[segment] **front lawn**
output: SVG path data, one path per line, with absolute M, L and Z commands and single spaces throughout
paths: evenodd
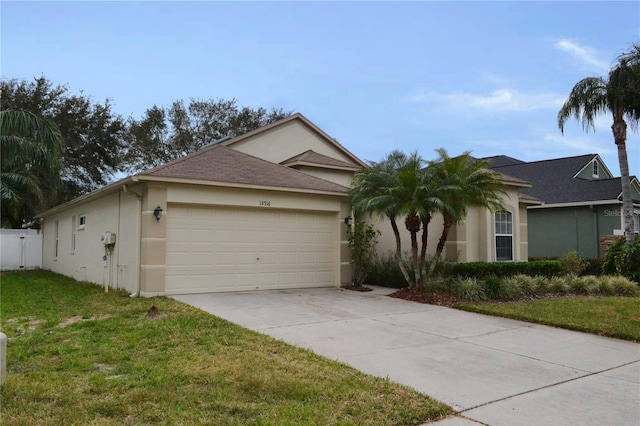
M 130 299 L 127 294 L 116 292 L 104 293 L 100 287 L 42 271 L 2 273 L 1 278 L 1 329 L 8 337 L 8 376 L 1 393 L 2 424 L 42 425 L 101 424 L 257 424 L 270 425 L 297 424 L 416 425 L 451 414 L 451 408 L 409 388 L 361 373 L 351 368 L 238 326 L 168 298 Z
M 640 342 L 640 297 L 559 297 L 532 301 L 506 302 L 501 303 L 489 302 L 455 305 L 456 308 L 468 311 L 504 317 L 555 326 L 563 328 Z

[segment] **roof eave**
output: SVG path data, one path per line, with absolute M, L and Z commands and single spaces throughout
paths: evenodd
M 131 183 L 138 183 L 138 175 L 130 176 L 114 182 L 64 203 L 54 207 L 36 215 L 35 218 L 38 219 L 46 217 L 84 202 L 92 200 L 95 198 L 117 192 L 125 185 Z
M 147 175 L 138 177 L 140 181 L 171 183 L 186 184 L 221 187 L 265 190 L 283 192 L 287 192 L 311 194 L 326 195 L 346 197 L 348 194 L 348 188 L 345 187 L 345 192 L 329 191 L 300 188 L 296 188 L 248 184 L 204 180 L 183 178 L 166 177 L 150 176 Z
M 324 169 L 328 169 L 345 171 L 354 172 L 360 168 L 356 166 L 352 167 L 329 165 L 308 162 L 302 161 L 296 161 L 282 165 L 293 168 L 294 167 L 301 166 L 317 168 Z

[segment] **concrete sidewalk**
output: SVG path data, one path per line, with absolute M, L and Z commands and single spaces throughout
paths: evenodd
M 439 425 L 618 425 L 640 425 L 640 344 L 501 318 L 480 315 L 432 305 L 427 305 L 386 297 L 393 290 L 381 288 L 367 294 L 331 288 L 317 289 L 173 296 L 174 298 L 241 325 L 348 364 L 364 372 L 389 379 L 412 387 L 454 407 L 461 417 L 445 419 Z

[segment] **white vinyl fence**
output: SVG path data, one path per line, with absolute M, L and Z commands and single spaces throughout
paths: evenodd
M 13 270 L 36 269 L 42 267 L 42 234 L 39 230 L 23 229 L 0 229 L 0 270 Z

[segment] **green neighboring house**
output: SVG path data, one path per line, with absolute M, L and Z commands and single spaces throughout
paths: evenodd
M 530 258 L 548 258 L 560 257 L 566 250 L 575 250 L 584 258 L 600 258 L 602 237 L 623 234 L 621 178 L 613 176 L 597 153 L 578 156 L 531 162 L 525 162 L 506 156 L 498 156 L 483 158 L 490 163 L 492 170 L 530 182 L 533 187 L 521 189 L 521 193 L 541 200 L 543 204 L 528 206 L 528 245 Z M 640 185 L 636 177 L 632 176 L 631 181 L 634 215 L 635 232 L 640 231 Z

